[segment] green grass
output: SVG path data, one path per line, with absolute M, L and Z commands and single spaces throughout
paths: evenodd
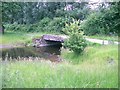
M 118 86 L 118 53 L 117 51 L 118 47 L 116 46 L 92 46 L 86 48 L 84 54 L 82 55 L 75 55 L 71 52 L 67 50 L 62 50 L 62 52 L 63 62 L 57 63 L 53 63 L 49 61 L 46 61 L 42 59 L 34 61 L 29 60 L 25 61 L 7 62 L 3 62 L 2 67 L 3 77 L 2 79 L 3 83 L 3 87 L 12 88 L 52 88 L 50 87 L 57 88 L 74 88 L 72 87 L 79 88 L 117 88 Z M 114 63 L 113 64 L 109 64 L 108 61 L 108 57 L 114 59 Z M 73 62 L 68 62 L 71 61 Z
M 26 35 L 24 33 L 20 33 L 10 32 L 6 32 L 5 34 L 0 36 L 0 44 L 13 44 L 20 43 L 24 43 L 27 39 Z
M 105 40 L 109 40 L 118 41 L 118 36 L 111 36 L 99 35 L 96 35 L 92 36 L 88 36 L 86 37 L 92 38 Z
M 33 33 L 19 32 L 13 32 L 7 31 L 7 33 L 6 31 L 4 35 L 0 35 L 0 44 L 6 45 L 10 45 L 8 44 L 13 45 L 19 44 L 17 45 L 22 44 L 30 43 L 34 37 L 35 38 L 40 37 L 45 34 L 48 34 L 48 33 L 49 32 L 43 32 Z M 53 34 L 54 33 L 50 33 L 49 34 Z M 56 34 L 57 34 L 57 33 L 56 32 Z
M 4 35 L 0 35 L 0 44 L 6 45 L 10 45 L 8 44 L 13 45 L 19 44 L 17 45 L 22 44 L 23 44 L 31 42 L 33 38 L 39 37 L 43 35 L 45 33 L 30 33 L 16 32 L 5 32 L 5 34 Z
M 80 55 L 76 55 L 75 53 L 65 49 L 65 51 L 63 48 L 62 53 L 62 57 L 66 59 L 65 60 L 69 61 L 75 64 L 78 63 L 82 63 L 86 61 L 89 62 L 93 62 L 94 63 L 98 61 L 99 61 L 99 63 L 108 59 L 109 58 L 113 58 L 114 60 L 118 60 L 118 45 L 99 45 L 95 44 L 97 45 L 91 46 L 91 45 L 86 48 L 85 48 L 84 52 Z

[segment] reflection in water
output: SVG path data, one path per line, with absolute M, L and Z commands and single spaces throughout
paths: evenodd
M 38 57 L 51 60 L 52 61 L 58 61 L 60 59 L 59 56 L 61 54 L 60 50 L 61 46 L 49 46 L 47 47 L 42 47 L 38 48 L 34 47 L 25 47 L 19 48 L 5 49 L 2 50 L 2 60 L 5 60 L 5 57 L 15 59 L 13 58 L 17 59 L 18 57 L 22 57 L 26 58 L 31 57 Z

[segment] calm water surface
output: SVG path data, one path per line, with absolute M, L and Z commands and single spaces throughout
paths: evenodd
M 0 51 L 1 54 L 2 52 L 2 60 L 5 60 L 6 56 L 9 60 L 9 58 L 16 59 L 19 57 L 24 58 L 34 57 L 32 58 L 37 57 L 38 57 L 51 60 L 52 61 L 58 61 L 60 59 L 59 56 L 61 53 L 61 48 L 60 50 L 61 46 L 59 45 L 55 46 L 51 46 L 43 47 L 36 48 L 38 47 L 22 47 L 16 48 L 6 49 L 2 49 L 2 51 Z

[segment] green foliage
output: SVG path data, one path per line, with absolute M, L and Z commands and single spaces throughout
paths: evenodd
M 45 18 L 44 18 L 39 22 L 37 24 L 37 31 L 43 31 L 44 32 L 45 31 L 46 33 L 46 27 L 48 26 L 49 22 L 51 22 L 53 20 L 47 17 Z
M 62 33 L 62 29 L 65 25 L 65 23 L 69 21 L 67 20 L 69 19 L 60 17 L 52 19 L 51 19 L 47 17 L 48 18 L 43 18 L 40 22 L 33 24 L 16 24 L 18 23 L 10 24 L 6 24 L 4 25 L 6 30 L 14 31 L 19 32 L 57 32 Z
M 65 10 L 64 12 L 64 9 L 57 9 L 56 12 L 56 17 L 65 17 L 66 13 L 67 14 Z
M 53 18 L 55 19 L 51 20 L 51 23 L 50 21 L 47 27 L 45 27 L 47 32 L 48 29 L 48 31 L 53 32 L 62 32 L 62 29 L 65 25 L 66 19 L 61 17 L 57 18 Z
M 49 25 L 47 24 L 52 20 L 49 18 L 45 18 L 43 19 L 39 22 L 34 24 L 16 24 L 18 23 L 10 24 L 6 24 L 4 25 L 6 30 L 14 31 L 21 32 L 38 32 L 43 31 L 41 32 L 45 31 L 45 27 Z
M 74 34 L 70 35 L 70 38 L 64 42 L 64 46 L 68 48 L 78 54 L 83 52 L 85 48 L 87 45 L 86 41 L 81 34 Z
M 80 33 L 80 22 L 74 19 L 73 18 L 71 23 L 70 21 L 68 25 L 66 22 L 65 26 L 66 27 L 61 30 L 67 35 L 76 34 Z
M 83 19 L 87 14 L 88 16 L 88 9 L 87 12 L 83 8 L 89 3 L 85 2 L 78 3 L 76 2 L 70 2 L 70 4 L 67 2 L 2 2 L 2 14 L 3 18 L 2 18 L 4 23 L 9 23 L 14 24 L 12 23 L 16 22 L 20 24 L 31 24 L 39 22 L 41 20 L 46 17 L 52 18 L 57 17 L 66 17 L 64 16 L 73 17 L 79 19 Z M 64 10 L 65 8 L 66 7 L 70 5 L 71 5 L 77 10 L 70 11 Z
M 85 34 L 88 35 L 103 34 L 118 33 L 119 28 L 120 24 L 119 21 L 120 23 L 120 7 L 119 9 L 120 5 L 119 2 L 117 3 L 116 4 L 111 6 L 112 7 L 109 7 L 106 9 L 105 10 L 93 13 L 89 16 L 88 17 L 86 20 L 84 20 L 81 26 L 81 27 L 84 31 Z
M 65 28 L 63 28 L 63 31 L 68 35 L 69 35 L 70 38 L 69 39 L 65 41 L 63 45 L 76 53 L 81 53 L 85 50 L 84 49 L 87 45 L 85 38 L 83 36 L 83 32 L 79 30 L 81 29 L 78 27 L 80 27 L 79 23 L 80 22 L 73 19 L 73 22 L 69 23 L 71 24 L 66 24 Z
M 45 17 L 46 17 L 50 16 L 48 17 L 53 18 L 55 15 L 55 10 L 60 7 L 58 7 L 59 2 L 55 3 L 56 2 L 4 2 L 2 3 L 2 7 L 3 11 L 2 9 L 3 21 L 5 23 L 9 23 L 13 24 L 15 22 L 22 24 L 31 24 L 35 23 L 39 21 Z
M 100 34 L 100 30 L 104 31 L 103 30 L 103 27 L 100 26 L 100 21 L 99 20 L 101 19 L 99 19 L 101 15 L 98 13 L 94 13 L 90 15 L 87 19 L 88 20 L 84 20 L 81 24 L 81 29 L 83 29 L 85 34 L 88 35 Z
M 28 24 L 30 25 L 24 24 L 8 24 L 4 25 L 6 30 L 10 31 L 19 32 L 36 32 L 36 27 L 38 27 L 34 24 Z

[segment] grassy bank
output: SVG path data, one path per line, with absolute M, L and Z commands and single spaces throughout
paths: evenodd
M 7 45 L 9 45 L 10 43 L 10 45 L 23 44 L 29 43 L 33 40 L 31 39 L 42 36 L 44 33 L 30 33 L 16 32 L 8 32 L 10 31 L 6 32 L 5 33 L 4 35 L 0 35 L 0 44 Z
M 42 59 L 34 61 L 29 60 L 25 61 L 7 62 L 3 62 L 2 67 L 3 77 L 2 79 L 3 83 L 3 87 L 18 88 L 22 87 L 23 88 L 27 87 L 31 88 L 46 87 L 54 87 L 58 88 L 62 87 L 63 88 L 67 87 L 71 88 L 75 87 L 86 88 L 117 88 L 118 86 L 118 50 L 117 46 L 92 46 L 88 47 L 87 47 L 83 55 L 77 55 L 77 56 L 73 53 L 67 50 L 62 50 L 62 52 L 63 62 L 57 63 L 53 63 L 49 61 L 46 61 Z M 113 60 L 114 61 L 109 63 L 109 62 L 112 57 Z
M 63 48 L 62 53 L 62 57 L 66 58 L 64 59 L 71 62 L 75 64 L 78 63 L 82 63 L 88 61 L 86 62 L 90 62 L 94 64 L 96 63 L 94 62 L 99 63 L 103 63 L 110 59 L 114 59 L 115 61 L 118 60 L 118 45 L 106 45 L 108 46 L 104 45 L 99 45 L 95 44 L 94 46 L 90 46 L 86 48 L 85 48 L 84 52 L 80 55 L 77 55 L 73 52 L 68 51 L 70 50 L 64 50 Z
M 5 32 L 5 34 L 0 36 L 0 44 L 4 44 L 2 45 L 7 44 L 11 44 L 24 43 L 30 39 L 28 38 L 27 37 L 24 33 L 10 32 Z
M 40 32 L 36 33 L 38 32 L 34 33 L 20 32 L 14 32 L 6 31 L 4 35 L 0 35 L 0 44 L 7 45 L 11 44 L 10 45 L 22 44 L 26 44 L 31 42 L 33 38 L 41 37 L 42 35 L 47 34 L 49 34 L 47 33 L 49 32 Z M 49 33 L 50 34 L 54 34 L 53 33 Z M 57 33 L 55 33 L 55 34 L 59 34 Z

